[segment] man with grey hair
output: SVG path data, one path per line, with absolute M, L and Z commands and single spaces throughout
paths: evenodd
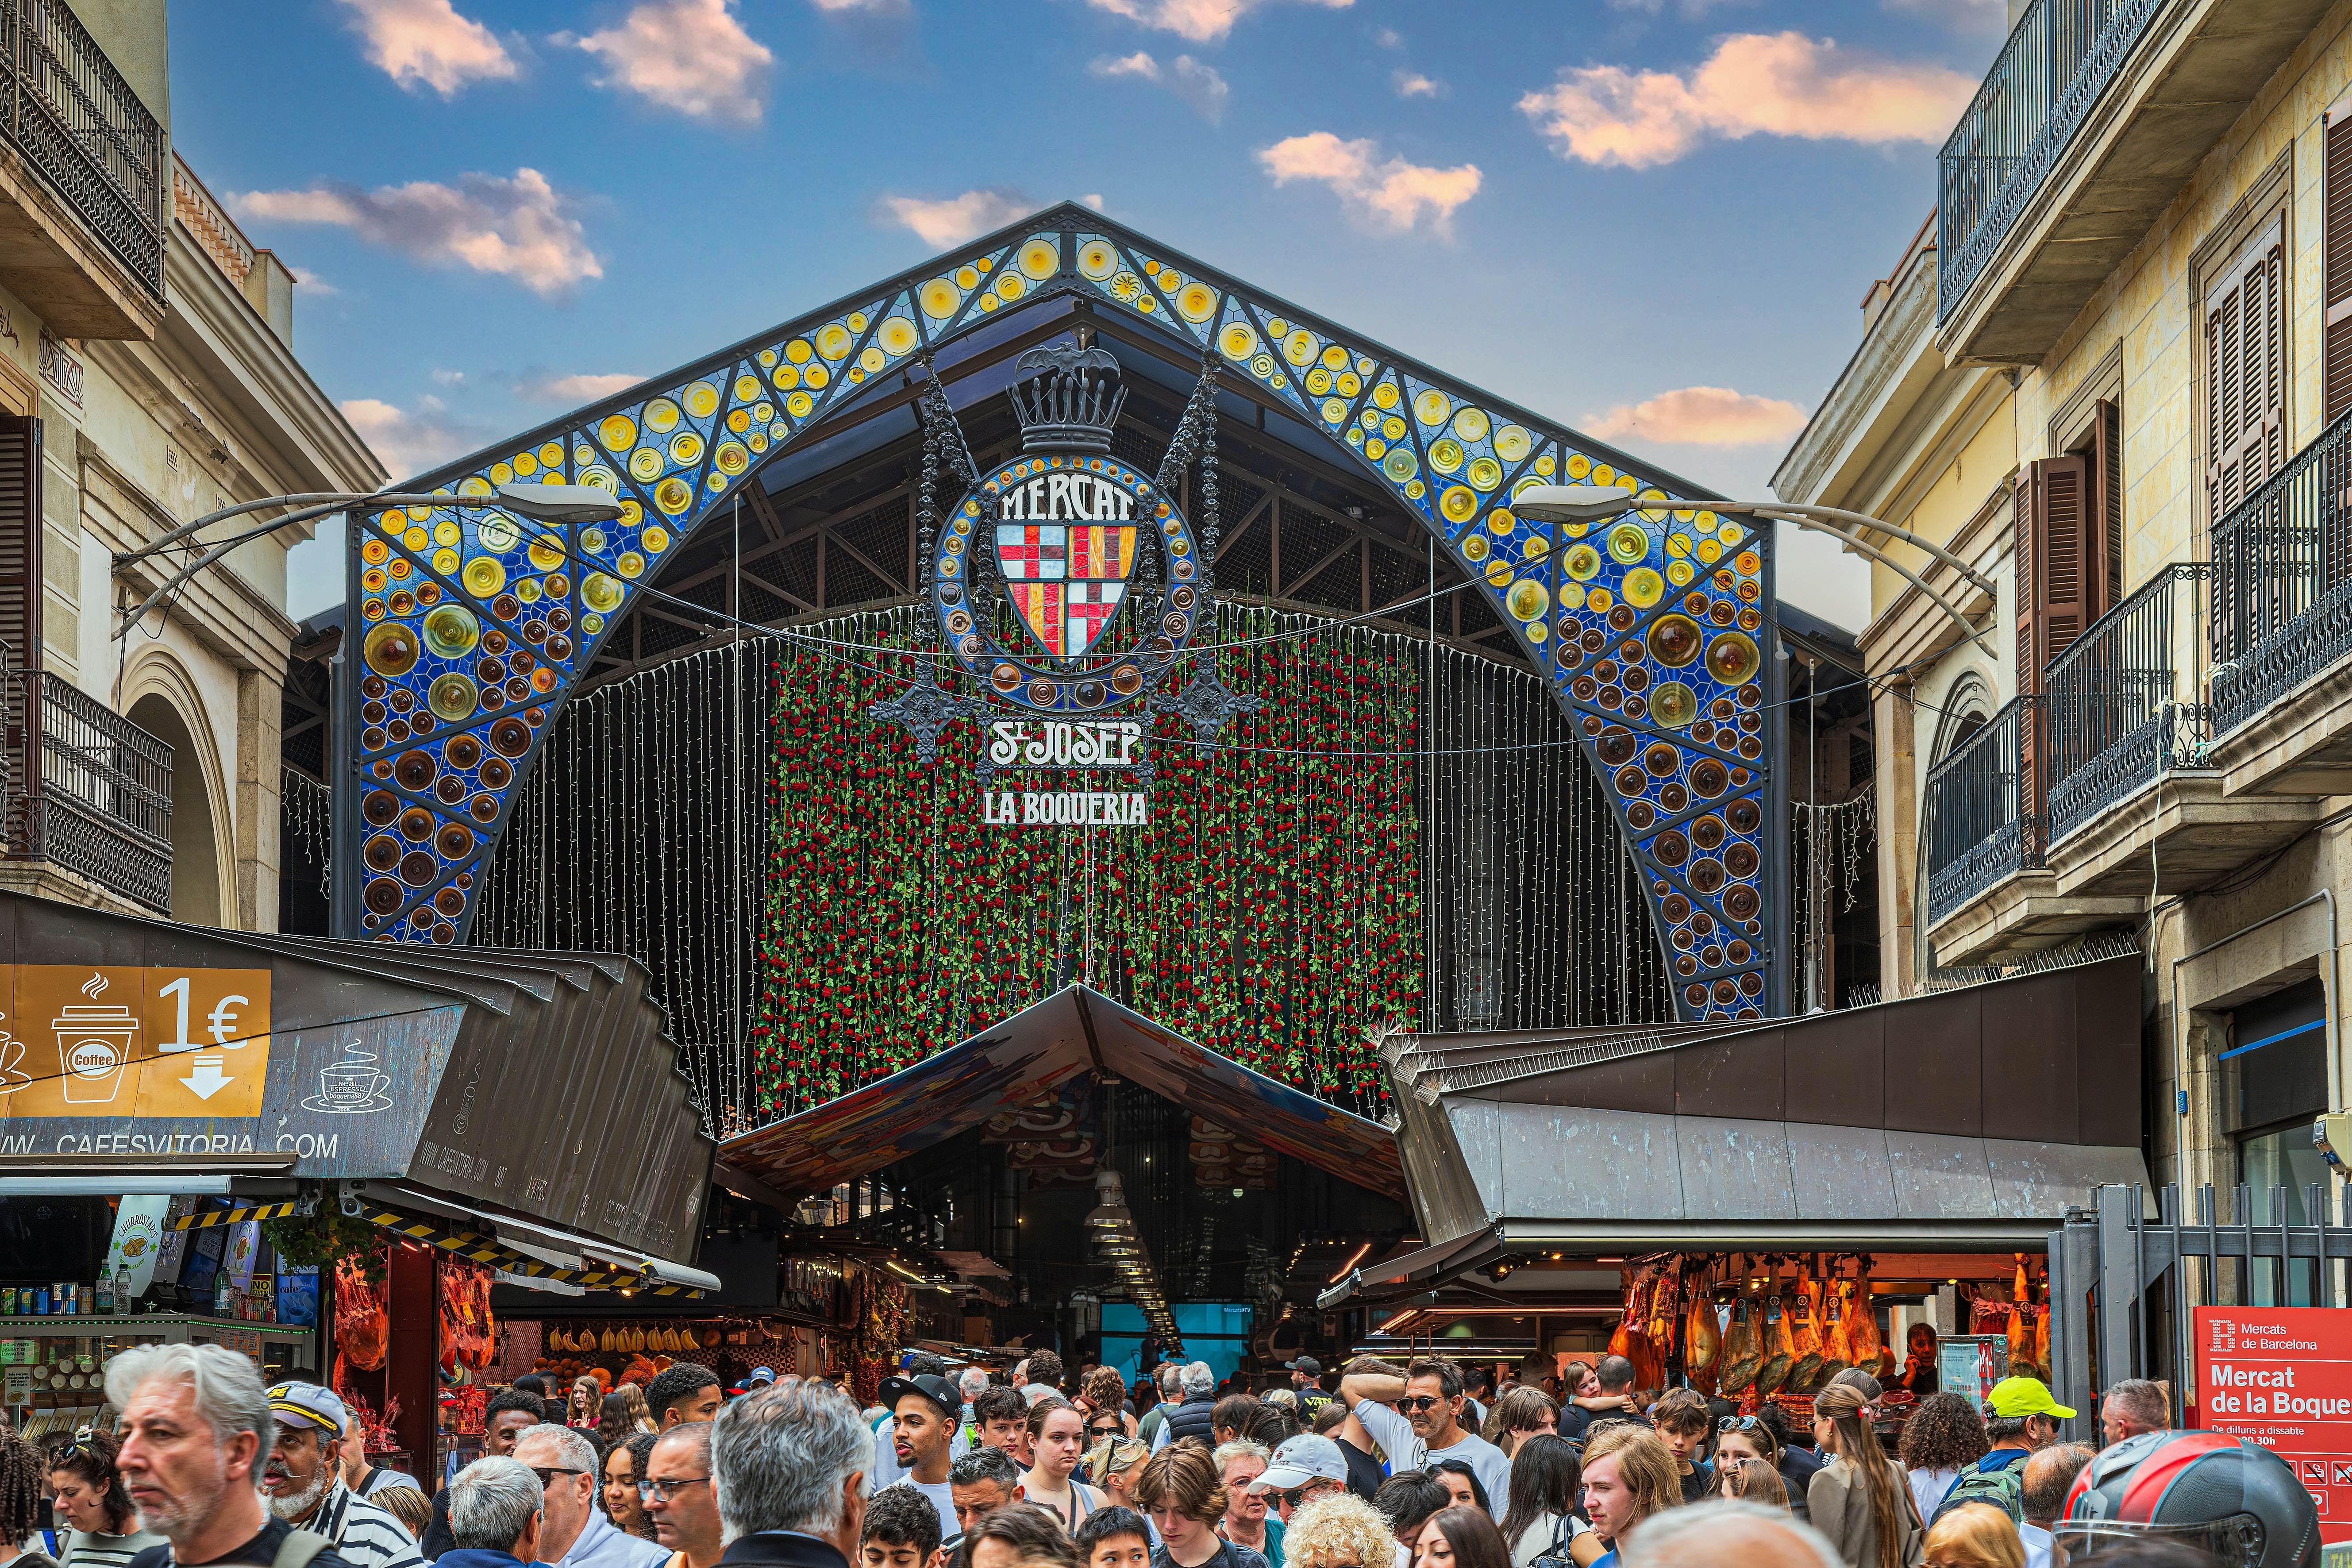
M 2148 1379 L 2126 1379 L 2110 1385 L 2100 1402 L 2099 1420 L 2104 1444 L 2111 1446 L 2145 1433 L 2170 1429 L 2170 1402 L 2165 1386 Z
M 1215 1373 L 1205 1363 L 1197 1361 L 1185 1365 L 1181 1371 L 1179 1383 L 1182 1396 L 1181 1403 L 1170 1411 L 1152 1439 L 1153 1452 L 1161 1451 L 1175 1440 L 1197 1436 L 1204 1445 L 1213 1441 L 1212 1415 L 1214 1406 Z
M 659 1543 L 684 1557 L 680 1568 L 715 1568 L 724 1550 L 724 1536 L 712 1482 L 710 1423 L 691 1423 L 675 1426 L 662 1435 L 650 1450 L 637 1488 Z
M 537 1559 L 544 1525 L 543 1489 L 530 1468 L 511 1457 L 490 1456 L 463 1468 L 449 1485 L 449 1525 L 458 1547 L 436 1560 L 457 1568 L 518 1568 Z
M 712 1426 L 711 1471 L 720 1517 L 729 1543 L 721 1560 L 722 1568 L 845 1568 L 857 1554 L 865 1509 L 866 1471 L 872 1459 L 872 1438 L 852 1403 L 822 1384 L 808 1383 L 749 1395 L 723 1408 Z
M 1673 1509 L 1652 1517 L 1620 1541 L 1617 1554 L 1622 1568 L 1717 1568 L 1735 1563 L 1743 1568 L 1843 1568 L 1843 1560 L 1826 1538 L 1809 1525 L 1797 1522 L 1785 1512 L 1740 1500 L 1729 1500 Z
M 2024 1519 L 2018 1531 L 2026 1552 L 2027 1568 L 2050 1568 L 2054 1559 L 2052 1527 L 2064 1514 L 2073 1486 L 2081 1470 L 2095 1458 L 2095 1449 L 2084 1444 L 2055 1443 L 2035 1453 L 2023 1466 L 2021 1500 Z
M 145 1528 L 165 1536 L 166 1544 L 144 1550 L 132 1559 L 133 1568 L 198 1568 L 217 1563 L 278 1564 L 278 1568 L 350 1568 L 329 1540 L 273 1517 L 263 1502 L 260 1481 L 277 1428 L 266 1389 L 248 1358 L 218 1345 L 158 1344 L 135 1348 L 110 1361 L 105 1379 L 108 1400 L 119 1413 L 116 1430 L 121 1444 L 117 1461 L 125 1493 L 140 1512 Z
M 583 1433 L 565 1426 L 544 1424 L 525 1427 L 516 1440 L 512 1457 L 532 1470 L 541 1486 L 544 1519 L 535 1560 L 566 1568 L 658 1568 L 669 1556 L 656 1543 L 621 1532 L 595 1502 L 599 1479 L 596 1450 Z

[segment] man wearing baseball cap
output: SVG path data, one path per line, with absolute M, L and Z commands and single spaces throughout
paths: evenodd
M 1985 1399 L 1985 1424 L 1991 1448 L 1953 1483 L 1935 1514 L 1937 1520 L 1963 1502 L 1988 1503 L 2004 1510 L 2014 1525 L 2023 1525 L 2022 1488 L 2026 1461 L 2059 1436 L 2057 1422 L 2075 1416 L 2076 1411 L 2057 1403 L 2045 1384 L 2036 1377 L 2011 1376 L 1995 1383 Z
M 1271 1464 L 1248 1487 L 1252 1492 L 1266 1494 L 1276 1506 L 1282 1521 L 1286 1527 L 1296 1509 L 1317 1497 L 1346 1491 L 1349 1470 L 1337 1443 L 1328 1436 L 1305 1433 L 1284 1441 L 1274 1452 Z
M 885 1379 L 878 1389 L 881 1401 L 895 1417 L 891 1436 L 895 1458 L 905 1478 L 890 1484 L 911 1489 L 929 1500 L 939 1517 L 941 1542 L 951 1542 L 960 1532 L 949 1476 L 954 1442 L 960 1427 L 962 1401 L 959 1389 L 943 1376 L 932 1373 Z
M 315 1384 L 289 1381 L 268 1389 L 268 1404 L 276 1423 L 276 1440 L 264 1471 L 263 1487 L 270 1510 L 278 1519 L 335 1542 L 337 1552 L 355 1568 L 421 1568 L 423 1560 L 410 1533 L 393 1514 L 352 1494 L 340 1474 L 338 1448 L 350 1423 L 346 1408 L 336 1393 Z
M 1320 1387 L 1319 1379 L 1322 1370 L 1317 1358 L 1304 1354 L 1283 1364 L 1291 1373 L 1292 1387 L 1297 1392 L 1302 1415 L 1310 1421 L 1317 1411 L 1330 1402 L 1331 1396 Z

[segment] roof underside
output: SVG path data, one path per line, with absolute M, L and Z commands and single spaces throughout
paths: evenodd
M 1034 1105 L 1084 1073 L 1129 1081 L 1260 1144 L 1371 1191 L 1402 1199 L 1405 1187 L 1393 1132 L 1250 1069 L 1083 985 L 1069 985 L 1001 1024 L 908 1068 L 798 1114 L 721 1144 L 721 1168 L 788 1198 L 846 1183 L 962 1133 L 1000 1111 Z

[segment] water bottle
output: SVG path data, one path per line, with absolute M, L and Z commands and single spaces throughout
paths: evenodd
M 131 1272 L 125 1263 L 118 1267 L 114 1281 L 113 1296 L 115 1315 L 127 1317 L 131 1314 L 133 1291 Z
M 114 1310 L 113 1301 L 113 1285 L 110 1278 L 101 1269 L 96 1280 L 93 1294 L 92 1315 L 111 1315 Z

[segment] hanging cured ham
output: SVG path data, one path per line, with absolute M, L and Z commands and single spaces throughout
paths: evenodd
M 1767 1305 L 1766 1348 L 1764 1358 L 1753 1384 L 1759 1394 L 1769 1394 L 1785 1384 L 1798 1353 L 1791 1331 L 1787 1302 L 1776 1293 Z
M 1761 1306 L 1744 1295 L 1735 1301 L 1731 1321 L 1719 1351 L 1719 1386 L 1734 1392 L 1755 1383 L 1763 1363 L 1763 1353 L 1754 1320 Z
M 1721 1349 L 1716 1308 L 1706 1289 L 1694 1289 L 1685 1324 L 1684 1347 L 1685 1366 L 1694 1374 L 1713 1371 Z
M 1822 1334 L 1822 1360 L 1816 1375 L 1824 1382 L 1854 1364 L 1846 1327 L 1846 1304 L 1843 1281 L 1833 1282 L 1827 1287 L 1824 1303 L 1825 1326 Z
M 1822 1343 L 1817 1321 L 1818 1287 L 1810 1280 L 1800 1278 L 1794 1298 L 1796 1321 L 1791 1331 L 1793 1353 L 1785 1385 L 1790 1392 L 1807 1392 L 1819 1381 L 1822 1364 Z
M 1846 1335 L 1853 1365 L 1875 1373 L 1879 1370 L 1885 1348 L 1878 1329 L 1875 1310 L 1872 1303 L 1869 1281 L 1866 1275 L 1853 1281 L 1854 1300 L 1846 1315 Z

